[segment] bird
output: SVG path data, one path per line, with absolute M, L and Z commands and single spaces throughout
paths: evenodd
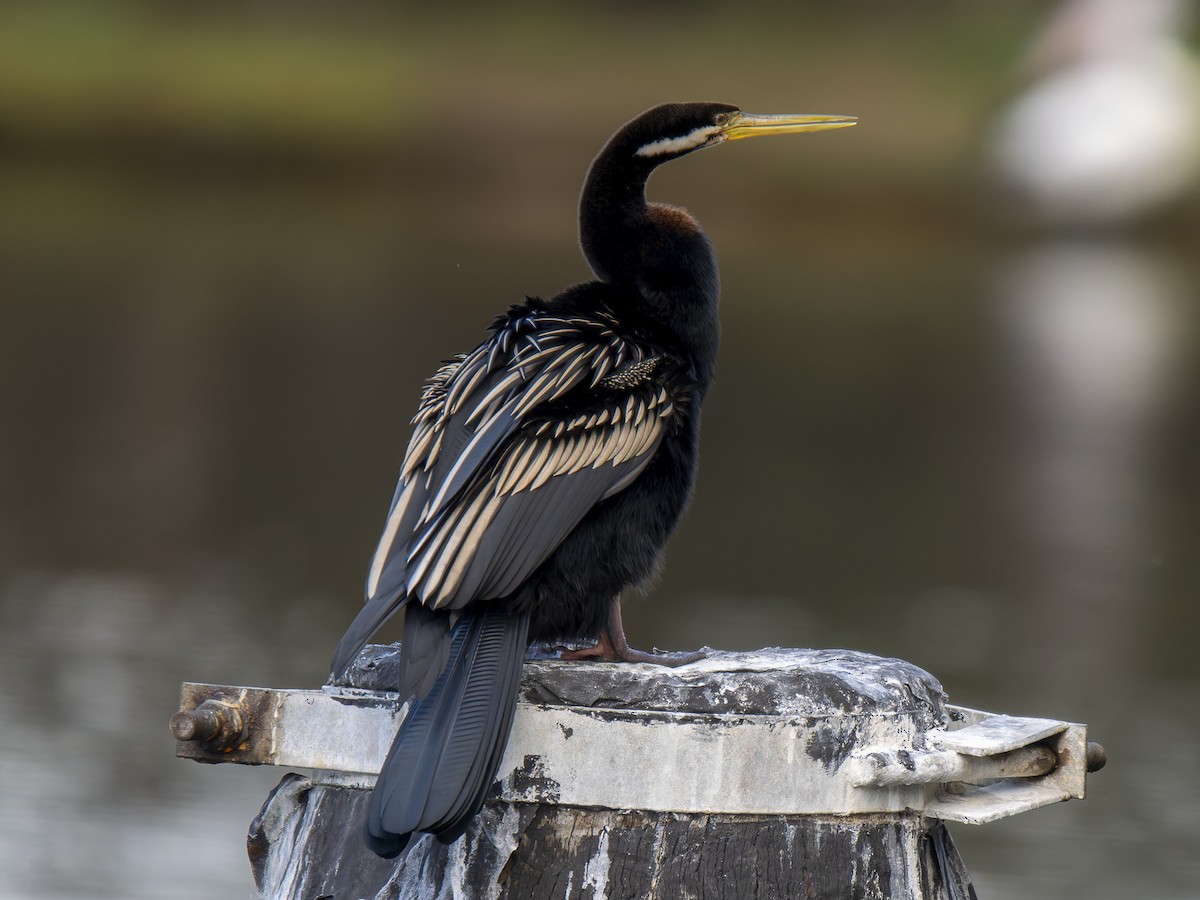
M 579 207 L 579 244 L 595 279 L 568 287 L 550 299 L 528 298 L 494 319 L 482 344 L 445 362 L 424 384 L 395 491 L 367 578 L 365 603 L 336 647 L 331 666 L 334 678 L 344 673 L 371 635 L 396 612 L 404 612 L 397 695 L 410 704 L 367 804 L 366 843 L 385 859 L 398 856 L 419 831 L 448 844 L 459 838 L 480 809 L 496 774 L 514 716 L 521 669 L 530 641 L 596 641 L 594 646 L 562 652 L 564 657 L 680 664 L 698 655 L 647 653 L 628 646 L 621 620 L 619 595 L 654 574 L 664 547 L 689 502 L 696 473 L 701 405 L 713 377 L 719 337 L 717 268 L 712 245 L 694 218 L 681 207 L 646 201 L 646 181 L 658 166 L 698 150 L 743 138 L 841 128 L 857 122 L 846 116 L 749 114 L 727 103 L 692 102 L 658 105 L 627 122 L 606 142 L 587 172 Z
M 1200 174 L 1200 68 L 1182 35 L 1187 18 L 1186 0 L 1067 0 L 1055 7 L 1021 67 L 1029 84 L 1002 109 L 989 131 L 988 162 L 1006 212 L 1012 218 L 1058 229 L 1117 228 L 1135 225 L 1188 195 Z

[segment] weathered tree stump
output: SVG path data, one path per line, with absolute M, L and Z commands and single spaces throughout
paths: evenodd
M 680 668 L 532 660 L 525 667 L 518 717 L 492 798 L 462 838 L 447 847 L 425 834 L 397 861 L 380 860 L 364 848 L 362 835 L 368 785 L 334 773 L 285 776 L 250 829 L 249 847 L 261 895 L 273 898 L 589 898 L 914 898 L 962 900 L 975 894 L 944 824 L 922 812 L 933 788 L 928 785 L 851 786 L 843 770 L 853 754 L 887 742 L 921 750 L 927 733 L 944 727 L 948 713 L 937 680 L 909 663 L 845 651 L 763 651 L 753 654 L 714 653 L 709 659 Z M 376 692 L 392 685 L 393 648 L 371 647 L 359 658 L 348 679 L 354 687 Z

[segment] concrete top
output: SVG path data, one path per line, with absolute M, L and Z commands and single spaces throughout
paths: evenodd
M 944 722 L 946 696 L 939 682 L 927 672 L 906 661 L 854 651 L 768 648 L 749 652 L 707 650 L 707 658 L 675 668 L 639 663 L 612 663 L 565 661 L 549 658 L 531 658 L 525 663 L 520 699 L 530 704 L 598 709 L 810 717 L 896 714 L 916 714 L 925 728 L 934 728 Z M 397 680 L 398 645 L 369 645 L 357 659 L 342 684 L 374 691 L 393 690 Z

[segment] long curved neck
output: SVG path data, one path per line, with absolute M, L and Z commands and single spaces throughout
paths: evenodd
M 635 276 L 630 267 L 629 252 L 646 220 L 648 208 L 645 196 L 645 186 L 652 167 L 635 160 L 621 159 L 607 146 L 589 168 L 580 199 L 580 241 L 584 256 L 598 279 L 613 284 L 621 284 Z
M 670 332 L 690 357 L 697 379 L 705 386 L 711 378 L 719 337 L 718 303 L 719 287 L 716 263 L 711 245 L 696 221 L 682 209 L 646 203 L 645 184 L 656 163 L 620 151 L 615 137 L 593 162 L 584 185 L 580 205 L 580 242 L 586 259 L 598 279 L 617 287 L 637 301 L 637 313 Z

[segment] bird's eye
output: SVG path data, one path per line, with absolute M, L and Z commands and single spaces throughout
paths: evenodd
M 732 117 L 729 113 L 719 113 L 714 117 L 713 121 L 715 125 L 723 127 L 730 122 Z

